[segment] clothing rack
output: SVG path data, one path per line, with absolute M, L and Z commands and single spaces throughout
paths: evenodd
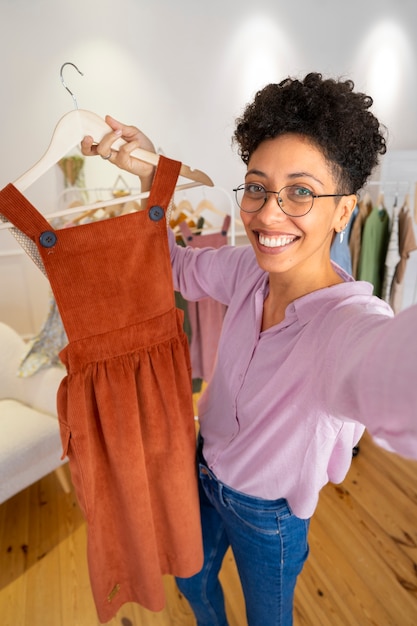
M 236 213 L 234 200 L 228 191 L 222 187 L 218 186 L 214 186 L 209 188 L 204 188 L 176 192 L 174 196 L 174 203 L 181 204 L 184 200 L 190 206 L 191 212 L 194 208 L 198 216 L 214 212 L 221 220 L 229 214 L 231 218 L 230 229 L 230 238 L 229 240 L 231 245 L 236 245 L 237 237 L 245 233 L 242 222 L 237 218 Z M 222 223 L 217 220 L 219 226 Z M 198 208 L 203 207 L 201 211 Z M 204 207 L 207 208 L 206 212 Z
M 399 202 L 404 203 L 407 198 L 409 206 L 414 209 L 414 221 L 417 225 L 417 181 L 413 182 L 409 180 L 369 180 L 363 188 L 361 194 L 362 198 L 366 193 L 370 191 L 369 188 L 378 187 L 385 200 L 387 195 L 390 199 L 393 195 L 393 207 L 396 207 Z M 373 201 L 378 201 L 374 198 L 373 198 L 371 193 L 371 197 Z
M 390 180 L 386 181 L 378 180 L 372 180 L 365 185 L 363 189 L 365 194 L 369 187 L 378 187 L 382 193 L 385 193 L 387 187 L 390 191 L 390 193 L 394 193 L 394 196 L 402 195 L 406 196 L 410 191 L 410 182 L 405 180 Z

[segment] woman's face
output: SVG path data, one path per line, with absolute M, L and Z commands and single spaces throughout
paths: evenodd
M 289 272 L 297 279 L 314 272 L 316 278 L 329 272 L 330 264 L 330 246 L 335 231 L 339 232 L 347 223 L 356 201 L 356 196 L 346 196 L 339 198 L 315 198 L 312 209 L 303 217 L 289 217 L 283 212 L 278 204 L 276 194 L 268 194 L 268 199 L 262 208 L 256 213 L 240 212 L 248 237 L 255 251 L 258 262 L 261 268 L 270 273 L 280 274 Z M 321 150 L 304 136 L 295 134 L 286 134 L 262 142 L 250 158 L 245 179 L 246 183 L 261 184 L 266 190 L 277 191 L 288 185 L 296 185 L 309 190 L 314 194 L 336 194 L 340 191 L 331 169 Z

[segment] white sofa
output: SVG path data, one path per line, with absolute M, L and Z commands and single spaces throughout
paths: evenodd
M 70 486 L 62 467 L 65 461 L 61 460 L 62 450 L 56 411 L 56 395 L 59 384 L 65 374 L 65 370 L 57 366 L 41 369 L 27 378 L 18 377 L 18 368 L 26 349 L 23 339 L 9 326 L 0 322 L 0 504 L 4 501 L 49 473 L 55 470 L 64 490 L 70 492 Z

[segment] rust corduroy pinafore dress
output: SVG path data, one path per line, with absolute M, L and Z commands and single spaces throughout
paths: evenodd
M 181 164 L 161 156 L 146 210 L 98 222 L 55 230 L 21 193 L 11 184 L 0 191 L 0 213 L 28 237 L 40 257 L 54 293 L 69 342 L 59 356 L 68 371 L 58 391 L 58 411 L 64 454 L 68 455 L 72 479 L 80 505 L 87 521 L 89 571 L 93 595 L 100 621 L 108 622 L 125 602 L 134 601 L 153 611 L 161 610 L 165 603 L 162 575 L 167 573 L 186 578 L 198 572 L 202 565 L 201 534 L 195 464 L 195 431 L 188 346 L 182 326 L 182 313 L 175 308 L 165 212 L 174 190 Z

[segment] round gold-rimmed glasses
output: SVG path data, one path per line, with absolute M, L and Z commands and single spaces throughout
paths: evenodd
M 247 213 L 254 213 L 260 211 L 267 201 L 269 193 L 276 195 L 277 202 L 282 211 L 288 216 L 293 217 L 301 217 L 305 215 L 312 209 L 315 198 L 332 197 L 341 197 L 350 194 L 315 194 L 309 189 L 301 185 L 293 185 L 285 186 L 279 191 L 274 191 L 268 190 L 259 183 L 245 183 L 232 190 L 235 192 L 236 201 L 241 210 Z

